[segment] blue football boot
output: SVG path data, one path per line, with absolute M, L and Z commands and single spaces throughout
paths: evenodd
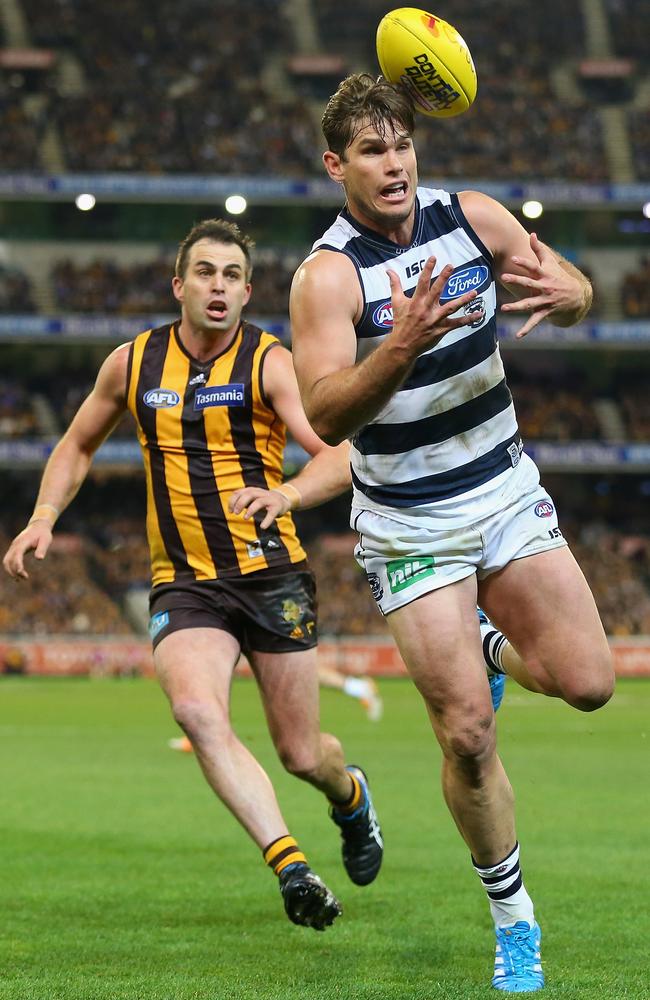
M 518 921 L 514 926 L 496 928 L 496 947 L 494 973 L 491 984 L 495 989 L 505 992 L 521 993 L 538 991 L 544 987 L 544 979 L 541 963 L 541 931 L 539 925 L 535 923 L 532 927 L 525 921 Z

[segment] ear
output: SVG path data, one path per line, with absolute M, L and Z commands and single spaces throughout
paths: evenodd
M 184 298 L 183 291 L 183 279 L 178 276 L 174 276 L 172 279 L 172 290 L 175 297 L 181 304 Z
M 242 306 L 245 306 L 249 302 L 252 292 L 252 284 L 248 283 L 246 286 L 246 290 L 243 299 Z
M 343 183 L 344 175 L 344 171 L 342 165 L 341 157 L 330 150 L 326 150 L 323 154 L 323 162 L 326 170 L 331 179 L 338 183 Z

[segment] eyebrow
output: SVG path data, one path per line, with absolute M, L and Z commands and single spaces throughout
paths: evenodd
M 212 261 L 200 260 L 195 262 L 193 266 L 197 268 L 200 267 L 206 267 L 210 268 L 215 269 L 215 265 Z M 243 266 L 238 262 L 232 262 L 228 263 L 224 265 L 224 270 L 227 269 L 234 268 L 239 270 L 243 272 L 244 270 Z

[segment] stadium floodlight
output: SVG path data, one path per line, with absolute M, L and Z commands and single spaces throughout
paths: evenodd
M 235 215 L 239 215 L 245 212 L 247 208 L 247 202 L 245 197 L 236 194 L 228 197 L 225 201 L 225 207 L 228 213 Z
M 543 214 L 543 204 L 537 200 L 526 200 L 522 206 L 522 212 L 525 217 L 529 219 L 537 219 Z
M 96 199 L 94 195 L 90 193 L 80 193 L 75 200 L 75 206 L 81 211 L 90 211 L 95 207 Z
M 642 213 L 645 218 L 650 219 L 650 201 L 647 201 L 642 207 Z

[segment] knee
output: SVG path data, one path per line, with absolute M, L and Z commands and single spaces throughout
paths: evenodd
M 475 775 L 478 781 L 485 765 L 495 751 L 495 728 L 493 715 L 486 716 L 476 715 L 465 719 L 449 728 L 445 735 L 443 749 L 447 757 L 452 759 L 464 770 Z
M 280 744 L 277 748 L 278 755 L 283 766 L 288 773 L 302 780 L 310 782 L 318 771 L 319 761 L 316 754 L 304 747 L 288 744 Z
M 611 668 L 596 676 L 591 675 L 581 681 L 568 682 L 563 691 L 564 700 L 573 707 L 580 711 L 591 712 L 603 707 L 612 697 L 615 685 L 615 677 L 614 672 Z
M 198 741 L 206 732 L 221 729 L 221 722 L 220 715 L 215 704 L 206 699 L 187 697 L 180 697 L 172 701 L 172 711 L 174 719 L 187 735 L 192 742 Z

